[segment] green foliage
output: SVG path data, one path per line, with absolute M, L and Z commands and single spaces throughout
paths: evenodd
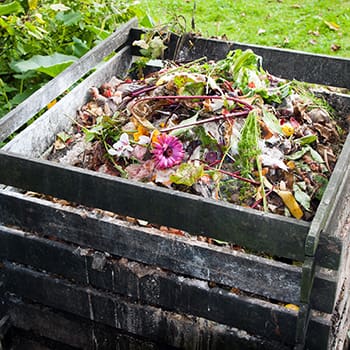
M 204 174 L 204 170 L 202 165 L 197 166 L 192 163 L 182 163 L 178 169 L 177 169 L 176 173 L 170 176 L 170 179 L 173 183 L 178 184 L 186 185 L 187 186 L 191 186 L 198 181 L 199 177 L 200 179 Z
M 241 167 L 241 172 L 242 176 L 247 176 L 251 173 L 254 168 L 256 164 L 257 158 L 261 151 L 260 150 L 258 143 L 260 136 L 260 132 L 256 113 L 253 110 L 248 116 L 241 131 L 241 136 L 240 140 L 238 144 L 239 160 Z
M 77 2 L 72 0 L 64 1 L 64 3 L 54 3 L 48 0 L 39 1 L 33 0 L 6 1 L 0 5 L 0 36 L 2 42 L 0 48 L 0 117 L 7 113 L 19 103 L 78 58 L 84 55 L 87 51 L 106 38 L 122 23 L 135 16 L 132 3 L 116 0 L 84 0 Z M 141 16 L 141 10 L 137 11 Z

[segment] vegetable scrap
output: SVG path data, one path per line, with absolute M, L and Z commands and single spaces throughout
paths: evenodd
M 346 131 L 325 101 L 313 95 L 304 83 L 277 78 L 263 69 L 261 58 L 251 51 L 236 50 L 228 53 L 227 57 L 215 62 L 202 59 L 181 65 L 174 62 L 165 62 L 164 68 L 142 79 L 129 79 L 121 80 L 115 77 L 101 86 L 90 88 L 90 100 L 79 110 L 75 126 L 77 134 L 83 135 L 90 148 L 84 154 L 84 166 L 94 170 L 170 188 L 267 212 L 293 217 L 297 219 L 311 220 L 328 182 L 346 135 Z

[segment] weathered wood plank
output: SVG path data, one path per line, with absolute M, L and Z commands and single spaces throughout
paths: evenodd
M 119 51 L 116 55 L 103 65 L 76 87 L 49 110 L 4 146 L 2 150 L 10 150 L 13 152 L 33 157 L 40 157 L 53 143 L 57 134 L 62 131 L 70 129 L 77 111 L 83 104 L 87 100 L 89 88 L 93 86 L 99 86 L 106 81 L 106 77 L 119 76 L 124 76 L 129 68 L 132 60 L 129 47 L 125 47 Z
M 0 221 L 7 225 L 17 226 L 28 232 L 36 232 L 42 235 L 51 235 L 60 239 L 86 247 L 95 249 L 150 265 L 157 266 L 181 274 L 238 288 L 245 291 L 288 302 L 298 302 L 299 295 L 300 269 L 296 267 L 221 247 L 214 246 L 201 242 L 171 235 L 162 234 L 157 231 L 131 225 L 120 220 L 113 220 L 107 217 L 96 217 L 88 211 L 77 210 L 34 199 L 16 200 L 16 196 L 0 196 Z M 335 282 L 329 282 L 330 287 Z
M 161 349 L 170 350 L 174 348 L 162 344 L 160 345 L 148 340 L 121 333 L 114 328 L 106 326 L 64 313 L 37 304 L 35 305 L 22 300 L 9 297 L 8 299 L 0 298 L 2 303 L 7 303 L 11 320 L 14 326 L 5 342 L 10 346 L 4 348 L 16 350 L 16 346 L 22 346 L 17 349 L 30 349 L 37 350 L 42 348 L 34 347 L 47 344 L 51 350 L 54 349 L 64 350 L 73 349 L 96 350 L 94 349 L 105 350 L 115 349 L 122 350 L 154 350 Z M 29 340 L 35 340 L 33 347 L 27 348 L 33 344 Z M 28 343 L 25 342 L 28 338 Z
M 129 302 L 123 298 L 108 295 L 91 288 L 83 288 L 64 281 L 20 266 L 4 262 L 1 271 L 6 283 L 6 290 L 17 295 L 72 314 L 144 337 L 148 339 L 186 349 L 201 348 L 205 343 L 207 349 L 208 333 L 210 333 L 212 343 L 214 347 L 217 340 L 216 334 L 229 337 L 232 329 L 210 321 L 188 316 L 182 316 L 153 307 Z M 260 318 L 261 328 L 255 329 L 256 323 L 252 328 L 258 332 L 266 334 L 269 340 L 276 340 L 285 344 L 293 344 L 294 334 L 289 330 L 294 329 L 296 317 L 290 311 L 266 305 L 266 319 Z M 223 348 L 232 348 L 233 343 L 227 342 Z M 320 345 L 322 349 L 322 338 Z M 264 308 L 263 303 L 260 308 Z M 255 316 L 259 318 L 259 313 Z
M 160 306 L 165 309 L 188 313 L 232 326 L 241 326 L 242 316 L 237 312 L 232 315 L 225 315 L 215 307 L 207 307 L 214 301 L 219 305 L 225 298 L 221 289 L 208 289 L 207 283 L 185 278 L 152 269 L 134 262 L 130 263 L 122 261 L 111 263 L 103 254 L 90 249 L 89 253 L 82 256 L 77 246 L 60 243 L 50 240 L 27 235 L 20 231 L 3 227 L 0 230 L 0 258 L 16 262 L 58 275 L 85 285 L 90 284 L 97 288 L 109 290 L 135 299 L 144 303 Z M 298 303 L 300 273 L 292 273 L 281 266 L 281 271 L 275 271 L 275 279 L 285 286 L 289 286 L 290 290 L 282 295 L 284 291 L 276 293 L 269 285 L 276 287 L 276 282 L 268 282 L 264 295 L 276 300 L 282 297 L 285 302 Z M 322 276 L 316 278 L 313 307 L 319 311 L 332 313 L 336 286 L 336 281 Z M 243 281 L 251 279 L 245 275 L 246 265 L 243 261 L 239 270 Z M 263 275 L 270 267 L 260 263 L 260 272 L 257 267 L 256 277 Z M 202 308 L 194 307 L 200 302 L 193 299 L 192 295 L 202 294 L 200 300 Z M 231 301 L 228 293 L 226 297 L 228 303 L 240 303 L 234 297 Z M 295 295 L 292 300 L 287 300 L 286 295 Z M 97 261 L 104 262 L 98 267 Z M 139 255 L 137 250 L 134 255 Z
M 304 241 L 309 227 L 308 223 L 272 214 L 268 214 L 234 205 L 220 201 L 210 200 L 197 196 L 131 181 L 74 167 L 62 165 L 42 160 L 35 160 L 0 151 L 0 161 L 2 168 L 0 175 L 0 183 L 20 188 L 47 194 L 92 207 L 99 208 L 161 224 L 182 229 L 195 234 L 203 234 L 217 239 L 234 243 L 251 249 L 297 260 L 304 260 Z
M 92 49 L 60 74 L 34 93 L 0 120 L 0 141 L 2 141 L 24 124 L 32 117 L 58 96 L 61 94 L 84 75 L 97 65 L 105 57 L 122 46 L 127 41 L 129 34 L 131 28 L 137 26 L 137 20 L 134 19 L 121 26 L 108 38 Z
M 69 343 L 79 349 L 90 350 L 98 349 L 103 350 L 117 349 L 120 350 L 157 350 L 155 349 L 163 350 L 179 349 L 168 345 L 156 343 L 133 335 L 118 332 L 115 328 L 103 325 L 95 322 L 93 323 L 79 317 L 46 307 L 32 304 L 16 299 L 4 300 L 0 298 L 3 303 L 10 304 L 11 316 L 14 324 L 21 329 L 28 329 L 53 339 L 59 339 L 64 342 Z M 201 349 L 221 349 L 239 350 L 243 349 L 250 350 L 263 349 L 270 350 L 287 350 L 287 348 L 275 343 L 271 341 L 265 341 L 257 337 L 251 336 L 243 332 L 234 330 L 230 330 L 229 334 L 216 334 L 216 343 L 212 342 L 210 334 L 208 336 L 208 345 L 202 345 Z M 51 329 L 55 329 L 54 333 Z M 75 341 L 72 341 L 73 336 Z

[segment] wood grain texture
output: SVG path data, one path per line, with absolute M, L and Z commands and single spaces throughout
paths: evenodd
M 182 316 L 178 314 L 161 310 L 157 308 L 132 302 L 118 296 L 106 294 L 92 288 L 79 287 L 61 279 L 53 278 L 46 274 L 37 272 L 21 266 L 4 262 L 1 272 L 3 280 L 5 278 L 7 291 L 16 295 L 64 312 L 89 320 L 140 336 L 150 340 L 155 341 L 184 349 L 198 349 L 222 348 L 232 349 L 235 344 L 232 340 L 232 334 L 235 330 L 210 321 L 190 316 Z M 283 345 L 293 341 L 293 336 L 290 332 L 294 318 L 291 314 L 272 311 L 273 323 L 265 323 L 264 328 L 270 335 L 269 340 L 278 339 Z M 275 330 L 278 325 L 278 332 Z
M 110 77 L 115 76 L 124 76 L 129 68 L 132 60 L 129 47 L 125 47 L 88 77 L 39 118 L 30 125 L 4 146 L 2 150 L 5 150 L 32 157 L 39 157 L 54 143 L 57 133 L 62 131 L 71 129 L 72 124 L 78 109 L 87 101 L 89 88 L 95 86 L 99 86 L 106 81 L 106 76 Z
M 250 249 L 296 260 L 304 260 L 304 241 L 309 227 L 308 223 L 233 205 L 222 201 L 214 201 L 197 196 L 131 181 L 74 167 L 64 166 L 47 161 L 30 159 L 0 151 L 0 161 L 3 170 L 0 174 L 0 183 L 24 189 L 52 195 L 56 197 L 83 204 L 92 207 L 99 208 L 149 221 L 155 223 L 182 229 L 195 234 L 203 234 L 224 241 L 232 242 Z

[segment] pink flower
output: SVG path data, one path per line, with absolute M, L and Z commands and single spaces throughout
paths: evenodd
M 164 169 L 172 167 L 177 164 L 181 163 L 184 156 L 184 152 L 183 147 L 180 141 L 174 136 L 169 135 L 165 134 L 160 134 L 156 140 L 153 144 L 153 148 L 152 152 L 153 154 L 153 158 L 155 162 L 155 167 L 158 169 Z

